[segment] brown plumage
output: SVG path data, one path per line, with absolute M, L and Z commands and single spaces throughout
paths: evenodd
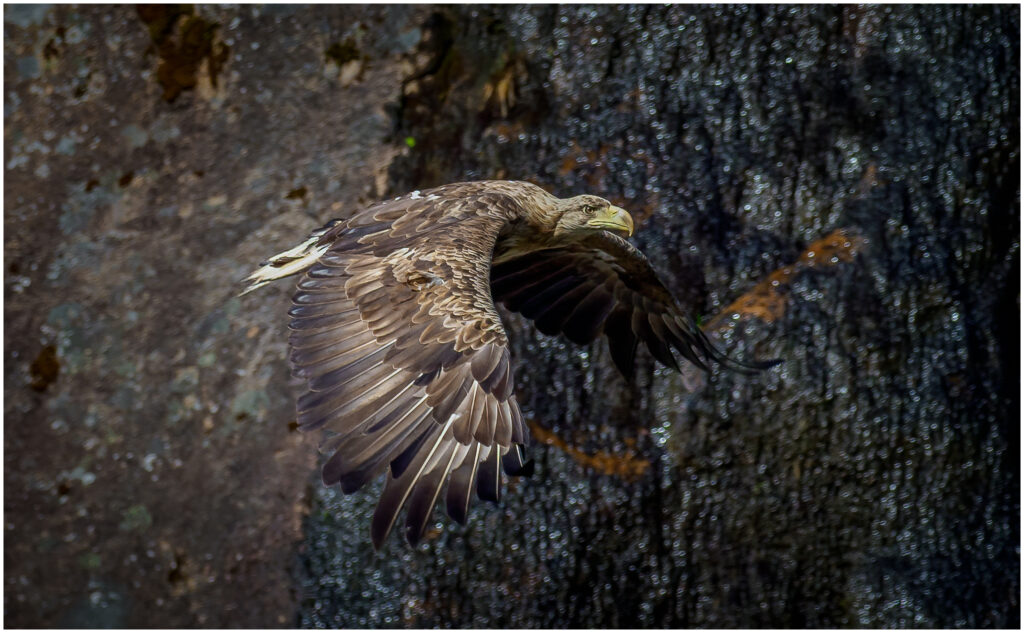
M 293 300 L 290 343 L 293 371 L 308 382 L 308 390 L 298 401 L 298 423 L 303 430 L 329 429 L 323 450 L 334 453 L 323 466 L 323 481 L 350 494 L 388 469 L 386 485 L 371 524 L 373 544 L 380 548 L 406 502 L 405 536 L 414 545 L 422 536 L 446 482 L 445 502 L 449 516 L 464 524 L 473 493 L 497 502 L 500 492 L 499 465 L 509 476 L 526 473 L 522 450 L 529 434 L 516 400 L 508 341 L 493 302 L 500 302 L 529 318 L 546 334 L 562 333 L 575 343 L 586 343 L 605 333 L 616 366 L 630 376 L 637 344 L 642 340 L 659 362 L 678 369 L 673 350 L 706 370 L 709 359 L 740 368 L 760 369 L 768 364 L 742 365 L 723 356 L 679 309 L 640 251 L 609 230 L 632 234 L 632 220 L 626 212 L 593 195 L 559 200 L 529 182 L 487 181 L 452 184 L 374 204 L 345 221 L 332 221 L 298 247 L 273 258 L 250 277 L 247 292 L 278 278 L 304 271 Z

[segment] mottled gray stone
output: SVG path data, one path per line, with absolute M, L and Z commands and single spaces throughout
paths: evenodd
M 5 5 L 3 10 L 4 18 L 4 22 L 15 25 L 22 28 L 27 28 L 41 24 L 52 7 L 51 4 L 40 3 L 38 4 L 9 4 Z
M 282 249 L 330 216 L 330 204 L 372 199 L 394 151 L 389 144 L 390 118 L 382 113 L 401 91 L 400 54 L 368 41 L 372 63 L 346 88 L 322 78 L 325 49 L 361 25 L 389 24 L 403 33 L 421 27 L 425 12 L 414 7 L 197 7 L 196 16 L 218 26 L 215 35 L 232 49 L 216 86 L 199 70 L 196 84 L 168 104 L 157 81 L 160 60 L 135 6 L 7 6 L 5 10 L 5 207 L 5 625 L 25 627 L 276 627 L 294 624 L 297 607 L 292 575 L 308 483 L 315 478 L 316 441 L 292 431 L 295 395 L 285 360 L 287 292 L 283 286 L 238 300 L 239 281 L 267 255 Z M 54 347 L 59 371 L 46 373 L 39 363 L 47 346 Z M 301 205 L 284 198 L 298 184 L 311 193 Z

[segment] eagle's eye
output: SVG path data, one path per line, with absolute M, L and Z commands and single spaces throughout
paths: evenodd
M 588 205 L 584 208 L 584 212 L 588 215 L 593 215 L 599 210 L 597 206 L 593 205 Z

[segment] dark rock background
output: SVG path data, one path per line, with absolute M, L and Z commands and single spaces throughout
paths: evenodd
M 5 6 L 5 496 L 5 625 L 33 626 L 958 627 L 1019 627 L 1019 172 L 1019 7 L 315 7 L 81 8 Z M 287 282 L 237 299 L 237 281 L 265 256 L 291 246 L 313 227 L 378 197 L 461 179 L 527 178 L 561 195 L 594 192 L 630 209 L 641 225 L 634 239 L 721 346 L 740 356 L 785 359 L 782 366 L 757 376 L 666 372 L 644 355 L 635 385 L 616 375 L 602 341 L 581 351 L 509 317 L 520 399 L 535 431 L 536 476 L 511 482 L 500 506 L 478 503 L 465 529 L 442 518 L 426 543 L 412 550 L 395 538 L 375 554 L 367 534 L 376 488 L 346 497 L 317 485 L 315 439 L 292 432 L 294 394 L 285 359 Z

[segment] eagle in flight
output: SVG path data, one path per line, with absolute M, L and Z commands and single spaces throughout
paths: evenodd
M 509 476 L 528 474 L 532 466 L 522 455 L 529 433 L 516 400 L 508 339 L 494 304 L 500 303 L 534 321 L 539 331 L 584 345 L 604 333 L 614 362 L 626 377 L 632 374 L 637 346 L 641 340 L 660 363 L 679 370 L 673 351 L 707 371 L 709 360 L 741 370 L 760 370 L 774 363 L 741 364 L 723 355 L 679 308 L 642 253 L 620 236 L 633 234 L 633 220 L 626 211 L 592 194 L 560 199 L 527 182 L 487 181 L 450 184 L 373 204 L 345 220 L 333 220 L 295 248 L 275 256 L 247 278 L 246 293 L 276 279 L 302 272 L 290 311 L 290 359 L 295 375 L 306 380 L 307 390 L 297 401 L 297 421 L 301 430 L 329 429 L 321 449 L 330 456 L 322 468 L 322 482 L 352 493 L 387 470 L 387 481 L 371 522 L 373 546 L 381 547 L 406 503 L 405 536 L 412 545 L 422 539 L 436 503 L 444 490 L 448 516 L 465 524 L 472 495 L 498 502 L 502 469 Z

